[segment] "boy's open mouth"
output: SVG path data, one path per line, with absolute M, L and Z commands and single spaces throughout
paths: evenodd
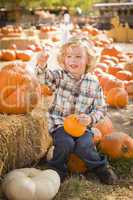
M 77 65 L 70 65 L 71 68 L 74 69 L 78 67 Z

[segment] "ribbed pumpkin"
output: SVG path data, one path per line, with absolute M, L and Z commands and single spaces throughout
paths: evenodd
M 128 94 L 129 100 L 133 100 L 133 80 L 132 80 L 125 82 L 124 86 L 125 84 L 125 88 Z
M 133 80 L 131 80 L 126 82 L 125 83 L 125 88 L 128 93 L 129 94 L 133 94 Z
M 100 129 L 100 131 L 103 137 L 105 135 L 110 135 L 113 131 L 114 127 L 113 129 L 113 125 L 111 119 L 107 116 L 106 116 L 102 119 L 97 123 L 96 123 L 94 127 L 98 129 L 99 131 Z
M 131 61 L 126 63 L 125 65 L 125 69 L 133 73 L 133 60 L 131 60 Z
M 128 103 L 128 94 L 124 88 L 116 87 L 117 88 L 112 88 L 108 93 L 106 97 L 106 101 L 109 105 L 113 107 L 120 108 L 125 107 Z
M 86 126 L 82 125 L 79 121 L 76 114 L 74 114 L 67 116 L 64 120 L 64 130 L 69 134 L 75 137 L 79 137 L 84 134 L 85 130 L 86 130 Z
M 16 50 L 16 58 L 22 60 L 23 61 L 27 61 L 31 60 L 31 59 L 33 55 L 33 51 L 29 50 L 23 50 L 25 51 L 21 50 Z
M 8 49 L 6 50 L 2 50 L 1 53 L 1 59 L 4 61 L 11 61 L 16 60 L 16 54 L 14 50 L 10 50 Z
M 104 84 L 103 88 L 104 92 L 104 93 L 107 97 L 109 91 L 113 88 L 120 87 L 120 88 L 124 88 L 124 84 L 123 81 L 120 80 L 116 78 L 112 79 L 114 78 L 109 78 Z
M 124 69 L 124 67 L 122 65 L 118 64 L 117 65 L 111 66 L 109 66 L 108 71 L 108 73 L 114 75 L 115 76 L 117 72 Z
M 101 73 L 103 74 L 100 74 L 99 79 L 100 84 L 103 89 L 104 87 L 104 85 L 107 84 L 108 79 L 109 80 L 114 80 L 114 76 L 110 74 L 105 73 Z
M 126 70 L 120 70 L 122 71 L 118 71 L 115 75 L 118 79 L 123 80 L 127 80 L 127 81 L 131 80 L 133 76 L 131 72 Z
M 120 157 L 129 158 L 133 158 L 133 138 L 131 138 L 128 134 L 121 132 L 114 132 L 110 135 L 107 135 L 103 137 L 100 143 L 100 147 L 103 152 L 107 154 L 112 158 L 122 158 Z
M 3 68 L 0 72 L 0 112 L 11 113 L 17 114 L 21 113 L 25 113 L 31 111 L 37 103 L 40 96 L 40 87 L 38 82 L 34 75 L 29 72 L 26 67 L 25 64 L 19 63 L 13 63 L 15 64 L 8 65 Z
M 119 53 L 120 54 L 121 53 L 116 47 L 110 46 L 111 47 L 107 47 L 102 50 L 101 55 L 107 55 L 117 57 Z

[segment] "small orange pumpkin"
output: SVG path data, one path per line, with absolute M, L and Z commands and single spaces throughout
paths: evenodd
M 124 88 L 116 87 L 117 88 L 112 88 L 108 93 L 106 97 L 106 101 L 109 105 L 113 107 L 120 108 L 125 107 L 128 103 L 128 94 L 126 90 Z
M 116 78 L 112 79 L 114 78 L 109 78 L 104 84 L 103 88 L 105 96 L 107 96 L 109 91 L 113 88 L 119 87 L 124 88 L 124 84 L 123 81 L 120 80 Z
M 67 167 L 68 165 L 68 170 L 73 173 L 85 173 L 87 171 L 87 167 L 84 161 L 81 160 L 76 154 L 72 153 L 71 153 L 68 160 Z
M 127 81 L 131 80 L 133 76 L 131 72 L 126 70 L 122 70 L 118 71 L 115 75 L 118 79 L 123 80 L 127 80 Z
M 79 121 L 76 114 L 72 114 L 68 116 L 64 119 L 64 130 L 69 134 L 75 137 L 79 137 L 85 133 L 86 127 L 87 126 L 82 125 Z
M 105 135 L 110 135 L 113 131 L 114 127 L 113 129 L 113 125 L 111 119 L 107 116 L 105 116 L 105 117 L 95 124 L 94 127 L 98 129 L 99 131 L 100 129 L 100 131 L 103 137 Z
M 132 80 L 125 82 L 124 86 L 125 84 L 125 88 L 128 93 L 128 94 L 132 94 L 133 96 L 133 80 Z
M 124 69 L 124 67 L 122 65 L 118 64 L 117 65 L 113 65 L 113 66 L 110 65 L 108 69 L 108 73 L 114 75 L 115 76 L 117 72 Z
M 107 55 L 111 56 L 118 57 L 118 55 L 122 52 L 120 50 L 115 47 L 111 46 L 107 46 L 109 47 L 104 48 L 101 53 L 101 55 Z
M 16 58 L 22 60 L 23 61 L 27 61 L 31 60 L 31 59 L 33 55 L 33 51 L 29 50 L 23 50 L 25 51 L 21 50 L 17 50 L 16 53 Z
M 125 65 L 125 69 L 133 73 L 133 58 L 131 61 L 126 63 Z
M 9 49 L 5 50 L 2 50 L 1 52 L 2 56 L 1 54 L 1 59 L 4 61 L 11 61 L 16 60 L 16 54 L 14 50 L 10 50 Z

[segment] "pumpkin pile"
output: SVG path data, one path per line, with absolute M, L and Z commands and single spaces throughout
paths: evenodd
M 108 155 L 109 157 L 114 158 L 133 158 L 133 138 L 127 134 L 125 133 L 116 131 L 113 126 L 111 119 L 107 116 L 105 116 L 104 119 L 101 120 L 97 123 L 96 123 L 92 129 L 93 133 L 94 131 L 94 136 L 93 140 L 96 145 L 97 145 L 97 143 L 102 152 Z M 84 130 L 80 128 L 81 124 L 77 121 L 77 119 L 75 123 L 75 115 L 69 115 L 64 121 L 64 128 L 68 134 L 70 134 L 75 137 L 77 137 L 81 136 L 84 132 Z M 68 168 L 70 172 L 79 173 L 85 173 L 87 170 L 87 168 L 85 164 L 76 154 L 72 153 L 71 153 L 69 157 L 68 164 Z M 79 132 L 80 130 L 80 134 L 79 136 Z
M 18 59 L 23 61 L 27 61 L 31 60 L 33 55 L 33 51 L 31 50 L 20 50 L 8 49 L 4 49 L 0 51 L 0 60 L 5 61 L 13 61 Z
M 23 30 L 24 29 L 20 26 L 16 26 L 8 25 L 9 26 L 5 26 L 1 28 L 0 29 L 0 36 L 3 37 L 13 37 L 16 36 L 14 37 L 19 36 L 22 34 Z
M 133 54 L 128 55 L 128 53 L 124 53 L 122 52 L 112 45 L 102 49 L 100 60 L 99 63 L 97 63 L 95 68 L 93 72 L 98 78 L 102 88 L 103 88 L 104 94 L 106 98 L 106 101 L 108 105 L 116 108 L 120 108 L 124 107 L 128 105 L 130 98 L 132 101 L 133 87 L 133 75 L 132 66 L 133 66 L 131 61 L 133 57 Z

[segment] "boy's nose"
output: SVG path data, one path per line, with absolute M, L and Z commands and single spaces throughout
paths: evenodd
M 71 63 L 74 64 L 76 63 L 76 61 L 74 57 L 72 58 L 71 59 Z

